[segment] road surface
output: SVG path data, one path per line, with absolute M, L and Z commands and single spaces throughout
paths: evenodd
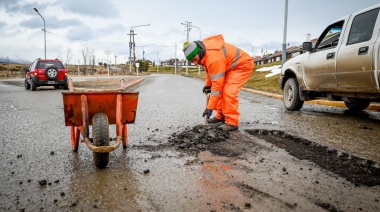
M 205 97 L 201 92 L 203 81 L 175 75 L 146 75 L 142 83 L 129 89 L 140 91 L 136 123 L 129 125 L 129 146 L 127 150 L 118 149 L 111 153 L 109 167 L 99 170 L 93 164 L 91 151 L 82 142 L 77 153 L 71 152 L 69 127 L 65 127 L 61 90 L 40 87 L 34 92 L 24 90 L 22 79 L 0 81 L 0 118 L 1 126 L 0 143 L 0 211 L 90 211 L 98 209 L 104 211 L 380 211 L 380 191 L 379 182 L 370 177 L 379 179 L 380 145 L 378 140 L 380 132 L 380 117 L 375 111 L 351 114 L 345 109 L 306 104 L 300 112 L 286 112 L 280 100 L 241 91 L 240 98 L 241 121 L 239 131 L 231 133 L 229 139 L 193 149 L 183 149 L 170 141 L 183 132 L 192 132 L 195 126 L 203 124 L 202 113 L 205 107 Z M 330 169 L 321 162 L 325 155 L 331 154 L 330 161 L 342 161 L 338 165 L 357 161 L 377 173 L 356 179 L 341 169 Z M 325 147 L 303 157 L 304 148 L 293 153 L 289 147 L 294 144 L 293 150 L 305 144 L 314 148 Z M 111 137 L 115 137 L 115 128 L 110 126 Z M 312 155 L 320 156 L 316 162 Z

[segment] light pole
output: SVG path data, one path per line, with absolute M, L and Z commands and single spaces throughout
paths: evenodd
M 108 55 L 112 54 L 111 53 L 111 50 L 109 49 L 105 49 L 104 52 L 107 56 L 107 64 L 108 78 L 109 80 L 110 71 L 109 70 L 109 66 Z
M 145 50 L 144 52 L 144 47 L 149 46 L 156 45 L 154 44 L 149 44 L 142 46 L 143 48 L 143 60 L 141 61 L 144 61 L 145 57 L 144 59 Z
M 132 34 L 133 36 L 135 35 L 133 29 L 133 28 L 137 27 L 146 26 L 150 26 L 150 24 L 145 24 L 143 25 L 139 25 L 131 27 L 129 37 L 130 35 L 129 50 L 129 63 L 130 61 L 129 68 L 129 73 L 131 73 L 132 57 L 131 58 L 132 44 Z
M 286 41 L 287 29 L 287 25 L 288 9 L 288 0 L 285 0 L 285 4 L 284 21 L 284 28 L 283 37 L 282 54 L 282 64 L 283 66 L 286 60 Z
M 194 27 L 198 29 L 200 34 L 199 35 L 199 40 L 201 40 L 201 29 L 199 27 L 192 25 L 190 25 L 190 27 Z M 198 75 L 200 75 L 200 64 L 198 64 Z
M 45 60 L 46 58 L 46 29 L 45 20 L 42 16 L 38 11 L 36 8 L 33 8 L 40 16 L 43 20 L 44 24 L 44 30 L 43 28 L 44 34 L 44 44 L 45 56 Z
M 181 23 L 182 25 L 186 25 L 187 39 L 186 41 L 189 42 L 189 32 L 191 28 L 190 27 L 191 22 L 185 21 L 185 23 Z M 186 76 L 188 73 L 188 60 L 186 63 Z

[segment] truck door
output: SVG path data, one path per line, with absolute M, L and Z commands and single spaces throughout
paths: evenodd
M 303 72 L 304 80 L 306 86 L 308 90 L 330 90 L 337 89 L 337 85 L 335 73 L 336 73 L 336 55 L 338 51 L 340 44 L 339 40 L 342 36 L 342 30 L 345 21 L 341 20 L 332 24 L 326 28 L 316 42 L 312 52 L 305 57 L 303 62 L 304 66 Z
M 361 11 L 357 13 L 352 14 L 351 20 L 348 24 L 346 34 L 342 45 L 337 56 L 337 67 L 336 76 L 339 90 L 344 91 L 369 91 L 375 88 L 376 84 L 374 76 L 373 56 L 374 54 L 374 45 L 378 36 L 380 21 L 378 20 L 379 8 L 376 8 L 365 12 Z

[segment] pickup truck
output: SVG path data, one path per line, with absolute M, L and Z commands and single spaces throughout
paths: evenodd
M 283 91 L 283 101 L 286 109 L 292 111 L 301 109 L 305 101 L 316 99 L 327 99 L 333 101 L 343 101 L 349 110 L 358 111 L 365 110 L 371 102 L 380 102 L 379 64 L 380 42 L 380 19 L 379 15 L 380 3 L 340 18 L 328 25 L 313 45 L 311 42 L 304 42 L 302 46 L 304 53 L 293 58 L 284 63 L 281 69 L 281 74 L 279 80 L 280 87 Z

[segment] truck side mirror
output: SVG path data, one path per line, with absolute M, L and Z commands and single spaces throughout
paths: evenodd
M 306 51 L 311 52 L 312 50 L 312 43 L 310 42 L 303 42 L 303 43 L 302 47 L 304 51 Z

